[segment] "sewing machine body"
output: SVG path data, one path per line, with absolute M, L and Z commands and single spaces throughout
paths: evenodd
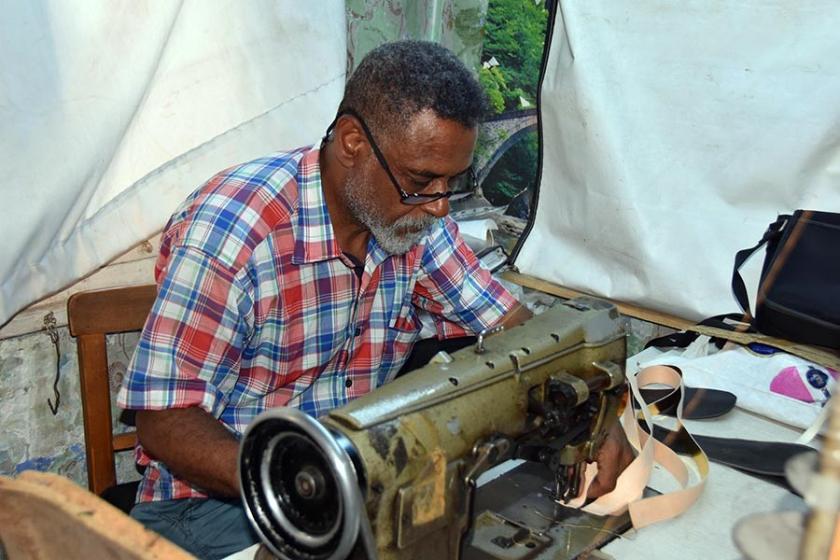
M 295 414 L 286 409 L 265 413 L 275 420 L 257 420 L 244 438 L 240 469 L 246 507 L 265 543 L 280 557 L 334 558 L 340 552 L 337 533 L 357 530 L 356 548 L 375 548 L 378 559 L 447 559 L 460 557 L 465 533 L 470 529 L 476 477 L 489 468 L 514 456 L 545 464 L 547 473 L 576 473 L 580 464 L 593 460 L 603 438 L 616 419 L 624 382 L 623 365 L 626 354 L 624 332 L 616 309 L 606 302 L 585 298 L 559 304 L 521 326 L 486 339 L 482 353 L 467 348 L 403 377 L 313 422 L 338 442 L 339 454 L 318 463 L 318 469 L 334 471 L 310 477 L 288 472 L 302 467 L 300 460 L 283 462 L 285 474 L 267 448 L 276 449 L 276 436 L 286 425 L 276 415 Z M 354 523 L 353 495 L 347 494 L 342 505 L 314 525 L 303 514 L 303 526 L 330 536 L 330 542 L 320 538 L 318 547 L 289 541 L 302 533 L 295 528 L 298 509 L 308 507 L 297 491 L 309 496 L 313 487 L 323 487 L 324 506 L 310 510 L 313 517 L 334 506 L 328 492 L 345 492 L 343 480 L 353 477 L 365 515 Z M 337 463 L 353 465 L 342 474 L 334 470 Z M 273 491 L 279 498 L 265 498 Z

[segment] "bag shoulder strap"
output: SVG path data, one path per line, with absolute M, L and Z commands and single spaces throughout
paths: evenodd
M 700 336 L 698 332 L 692 330 L 692 327 L 687 327 L 686 330 L 665 335 L 650 340 L 645 344 L 645 348 L 653 347 L 660 348 L 685 348 Z M 744 323 L 744 316 L 740 313 L 732 313 L 714 316 L 705 319 L 694 326 L 705 326 L 714 327 L 723 330 L 733 331 L 738 330 L 742 332 L 757 332 L 751 325 L 747 328 L 741 327 L 737 328 L 733 323 Z M 718 348 L 722 348 L 728 340 L 723 338 L 711 337 L 710 342 L 714 343 Z
M 770 224 L 759 242 L 755 246 L 737 252 L 735 258 L 732 277 L 732 290 L 737 302 L 747 317 L 751 320 L 753 317 L 745 284 L 739 270 L 747 260 L 766 243 L 777 240 L 782 234 L 784 228 L 791 218 L 791 215 L 779 215 L 776 221 Z

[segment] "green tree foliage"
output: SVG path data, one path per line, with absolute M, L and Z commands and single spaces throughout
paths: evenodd
M 536 107 L 536 102 L 545 36 L 548 22 L 548 12 L 543 3 L 532 0 L 490 0 L 487 15 L 482 61 L 486 62 L 494 58 L 500 65 L 489 68 L 479 68 L 479 80 L 485 89 L 493 109 L 497 114 L 520 108 L 520 96 Z M 481 185 L 484 195 L 495 206 L 505 206 L 526 189 L 533 190 L 536 180 L 539 152 L 539 140 L 536 132 L 529 132 L 518 137 L 518 141 L 499 159 Z M 509 207 L 509 211 L 521 218 L 527 218 L 528 204 L 520 199 L 515 208 Z M 488 139 L 479 137 L 479 152 Z
M 496 89 L 503 97 L 506 110 L 518 108 L 520 95 L 535 105 L 548 15 L 543 2 L 537 3 L 533 0 L 490 0 L 485 28 L 485 39 L 482 59 L 486 61 L 494 57 L 500 64 L 491 71 L 500 74 L 501 79 L 495 79 Z
M 481 67 L 479 71 L 479 81 L 484 89 L 492 109 L 494 113 L 500 113 L 504 112 L 505 106 L 505 98 L 504 93 L 507 89 L 503 74 L 496 68 L 485 68 Z

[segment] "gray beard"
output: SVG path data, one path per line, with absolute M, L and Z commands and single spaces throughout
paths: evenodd
M 356 175 L 347 179 L 342 194 L 343 201 L 354 219 L 366 227 L 371 233 L 383 250 L 390 255 L 401 255 L 408 252 L 425 237 L 431 226 L 438 220 L 433 216 L 426 214 L 419 216 L 406 215 L 389 224 L 379 210 L 372 202 L 376 199 L 369 182 L 363 177 Z

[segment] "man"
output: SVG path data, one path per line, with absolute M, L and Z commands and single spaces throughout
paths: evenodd
M 393 379 L 419 335 L 418 311 L 425 310 L 434 318 L 439 339 L 467 335 L 498 324 L 516 326 L 531 315 L 479 265 L 450 218 L 448 198 L 473 182 L 471 163 L 479 121 L 484 111 L 483 92 L 468 70 L 449 51 L 430 43 L 408 41 L 385 45 L 368 54 L 350 79 L 336 118 L 320 146 L 278 154 L 228 169 L 207 182 L 181 206 L 166 228 L 155 272 L 159 292 L 118 399 L 121 407 L 137 410 L 138 462 L 147 467 L 132 515 L 181 546 L 202 557 L 222 557 L 255 542 L 238 499 L 237 458 L 239 436 L 258 413 L 275 406 L 296 406 L 316 417 Z

